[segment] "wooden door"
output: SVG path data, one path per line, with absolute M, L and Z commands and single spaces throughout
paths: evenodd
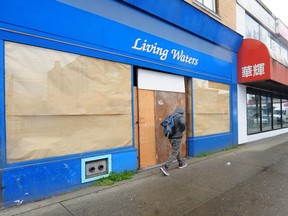
M 171 152 L 171 146 L 168 140 L 164 135 L 162 126 L 160 124 L 165 117 L 173 112 L 177 107 L 181 107 L 185 110 L 185 93 L 168 92 L 160 91 L 144 90 L 140 89 L 138 92 L 138 107 L 139 129 L 138 151 L 139 155 L 139 168 L 144 168 L 165 162 L 168 158 Z M 182 157 L 186 157 L 186 133 L 183 134 L 181 153 Z
M 175 111 L 176 108 L 181 107 L 185 111 L 185 88 L 184 77 L 182 76 L 142 69 L 139 69 L 137 76 L 138 86 L 137 90 L 138 102 L 138 135 L 138 146 L 139 168 L 144 168 L 165 162 L 168 158 L 171 152 L 171 147 L 168 139 L 163 135 L 163 129 L 160 124 L 165 117 Z M 181 153 L 184 158 L 186 155 L 186 135 L 184 135 L 183 140 L 182 152 Z

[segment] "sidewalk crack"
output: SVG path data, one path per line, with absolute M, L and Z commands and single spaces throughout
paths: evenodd
M 61 203 L 63 202 L 59 202 L 60 205 L 73 216 L 75 215 L 69 210 L 69 209 L 65 207 L 66 206 Z

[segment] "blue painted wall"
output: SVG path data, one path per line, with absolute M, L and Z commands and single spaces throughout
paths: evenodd
M 202 153 L 209 153 L 224 149 L 225 148 L 230 147 L 234 145 L 237 145 L 237 143 L 232 143 L 233 138 L 233 134 L 231 133 L 224 133 L 222 134 L 218 134 L 206 136 L 196 137 L 192 138 L 188 138 L 187 142 L 188 144 L 188 154 L 191 156 L 196 156 Z
M 231 133 L 197 138 L 192 137 L 188 139 L 189 149 L 188 154 L 192 156 L 199 152 L 217 149 L 234 144 L 237 139 L 237 101 L 236 54 L 242 40 L 241 36 L 192 7 L 182 0 L 158 0 L 134 1 L 130 0 L 118 1 L 112 0 L 98 1 L 96 5 L 94 0 L 56 0 L 1 0 L 0 15 L 0 120 L 1 164 L 2 186 L 0 198 L 6 206 L 17 204 L 39 199 L 89 185 L 81 183 L 81 158 L 112 154 L 112 171 L 137 170 L 137 153 L 134 146 L 87 153 L 20 163 L 7 164 L 5 152 L 5 121 L 4 54 L 4 40 L 11 41 L 94 57 L 127 63 L 133 65 L 179 74 L 186 76 L 200 78 L 229 84 L 231 88 Z M 167 56 L 156 53 L 156 48 L 161 49 L 163 53 L 167 51 Z M 175 53 L 179 53 L 178 57 Z
M 34 163 L 24 163 L 12 166 L 2 170 L 2 190 L 4 202 L 6 207 L 21 204 L 42 198 L 51 196 L 73 190 L 81 187 L 85 187 L 90 185 L 94 182 L 82 184 L 81 181 L 81 159 L 93 156 L 102 155 L 106 153 L 96 152 L 98 153 L 93 153 L 81 155 L 75 155 L 68 157 L 62 157 L 55 159 L 34 161 Z M 134 162 L 137 160 L 136 148 L 124 148 L 122 149 L 108 151 L 112 156 L 112 168 L 113 172 L 121 172 L 125 170 L 137 170 L 137 163 Z
M 124 5 L 114 1 L 110 1 L 112 5 L 122 7 L 119 9 L 115 8 L 115 13 L 121 13 L 124 6 L 126 15 L 132 17 L 137 15 L 141 21 L 136 25 L 135 23 L 126 21 L 125 25 L 116 21 L 95 14 L 81 5 L 73 5 L 74 1 L 65 0 L 66 4 L 56 1 L 45 0 L 41 1 L 29 0 L 24 2 L 20 0 L 5 0 L 0 10 L 0 19 L 2 28 L 11 29 L 22 32 L 50 38 L 96 49 L 100 51 L 108 52 L 137 60 L 141 59 L 141 66 L 150 61 L 160 66 L 164 65 L 170 67 L 186 71 L 191 73 L 204 73 L 211 74 L 224 79 L 231 80 L 231 67 L 233 50 L 239 47 L 242 37 L 210 18 L 208 18 L 194 8 L 181 1 L 174 1 L 185 5 L 182 12 L 183 14 L 190 13 L 194 16 L 202 15 L 202 20 L 198 18 L 196 24 L 189 29 L 199 28 L 199 23 L 205 22 L 210 28 L 202 29 L 200 33 L 214 41 L 203 40 L 193 34 L 188 34 L 185 30 L 173 27 L 170 24 L 154 18 L 151 21 L 151 15 L 148 19 L 146 14 Z M 163 60 L 159 59 L 159 56 L 133 49 L 131 48 L 139 37 L 143 43 L 145 39 L 150 44 L 155 44 L 164 49 L 168 49 L 170 54 L 167 59 Z M 180 61 L 172 60 L 172 49 L 183 50 L 186 55 L 200 59 L 197 66 L 192 64 L 188 65 Z M 217 41 L 221 45 L 222 41 L 218 40 L 220 37 L 225 41 L 235 41 L 228 51 L 226 47 L 217 46 Z M 86 3 L 86 5 L 95 5 L 90 1 L 81 1 Z M 211 37 L 211 32 L 218 32 L 216 37 Z M 159 13 L 172 7 L 159 9 Z M 149 31 L 146 25 L 150 26 Z M 26 17 L 22 20 L 20 17 Z M 85 25 L 82 24 L 85 19 Z
M 226 48 L 235 52 L 237 52 L 240 46 L 242 41 L 242 37 L 227 27 L 223 25 L 217 21 L 211 18 L 204 13 L 191 6 L 183 1 L 176 0 L 147 0 L 143 1 L 133 0 L 122 0 L 132 5 L 140 8 L 158 17 L 174 24 L 186 30 L 203 38 Z

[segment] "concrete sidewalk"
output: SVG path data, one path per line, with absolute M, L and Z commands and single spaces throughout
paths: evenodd
M 270 166 L 272 166 L 288 155 L 288 134 L 281 135 L 239 146 L 238 148 L 213 154 L 204 158 L 193 158 L 187 159 L 188 166 L 183 169 L 178 169 L 174 163 L 169 170 L 170 176 L 166 177 L 160 172 L 159 167 L 139 172 L 134 176 L 132 180 L 123 181 L 108 187 L 97 187 L 93 186 L 65 194 L 43 200 L 14 207 L 9 209 L 5 209 L 0 212 L 1 216 L 11 215 L 30 216 L 48 215 L 75 216 L 96 215 L 104 216 L 109 215 L 126 216 L 145 215 L 149 216 L 158 215 L 191 215 L 187 214 L 212 199 L 224 193 L 237 185 L 258 174 Z

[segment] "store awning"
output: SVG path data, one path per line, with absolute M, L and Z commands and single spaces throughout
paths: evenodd
M 288 92 L 288 68 L 275 60 L 270 56 L 268 48 L 260 41 L 253 39 L 244 39 L 239 50 L 238 55 L 238 82 L 246 85 L 259 88 L 264 89 L 286 93 Z

